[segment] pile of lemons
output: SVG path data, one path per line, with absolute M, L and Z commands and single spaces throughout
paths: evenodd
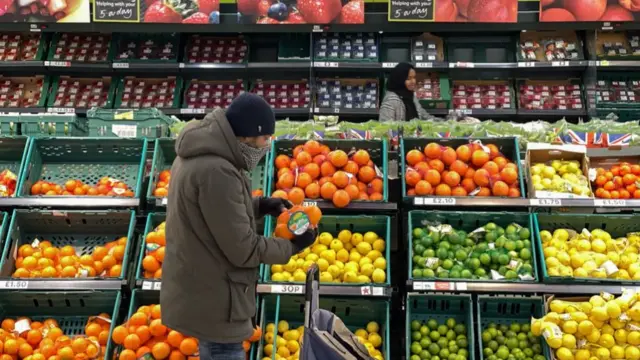
M 588 230 L 584 229 L 579 233 L 570 229 L 557 229 L 552 233 L 546 230 L 541 231 L 540 235 L 547 272 L 551 276 L 586 278 L 603 278 L 627 280 L 640 280 L 640 264 L 639 260 L 640 238 L 640 233 L 631 233 L 624 237 L 613 239 L 609 233 L 601 229 Z
M 622 295 L 617 298 L 607 293 L 593 296 L 587 301 L 578 302 L 558 300 L 552 300 L 549 305 L 550 312 L 540 319 L 532 319 L 531 326 L 532 333 L 537 336 L 542 335 L 549 346 L 555 351 L 555 355 L 558 360 L 584 360 L 595 359 L 604 360 L 615 359 L 636 360 L 640 359 L 640 294 L 630 289 L 624 289 Z
M 300 350 L 302 345 L 304 332 L 304 327 L 300 326 L 296 328 L 291 327 L 288 321 L 280 320 L 277 325 L 270 323 L 265 327 L 263 354 L 262 360 L 271 360 L 275 349 L 275 360 L 300 360 Z M 383 341 L 379 333 L 381 328 L 377 322 L 369 322 L 365 328 L 358 329 L 354 333 L 360 342 L 367 348 L 369 355 L 378 360 L 384 360 L 381 350 Z
M 302 282 L 306 280 L 306 272 L 313 263 L 317 264 L 320 271 L 320 282 L 325 283 L 385 283 L 386 279 L 387 260 L 384 255 L 386 244 L 385 240 L 381 238 L 373 231 L 362 233 L 343 230 L 335 238 L 330 232 L 322 232 L 317 238 L 314 244 L 290 259 L 286 265 L 271 265 L 271 280 L 275 282 Z

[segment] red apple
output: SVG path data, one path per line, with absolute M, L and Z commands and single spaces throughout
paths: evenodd
M 467 10 L 470 2 L 474 0 L 455 0 L 455 3 L 457 6 L 460 14 L 465 17 L 467 16 Z
M 517 22 L 517 13 L 518 5 L 517 0 L 471 0 L 468 7 L 467 12 L 468 18 L 470 22 L 491 22 L 498 23 Z
M 618 0 L 620 5 L 628 10 L 635 12 L 640 11 L 640 0 Z
M 634 21 L 634 17 L 632 13 L 628 10 L 618 5 L 611 5 L 607 7 L 607 8 L 604 14 L 600 19 L 600 21 L 608 21 L 617 22 L 630 21 Z
M 572 13 L 578 21 L 597 21 L 601 18 L 605 11 L 607 6 L 607 0 L 564 0 L 563 4 L 565 9 Z
M 439 0 L 436 2 L 435 17 L 436 22 L 455 22 L 457 17 L 458 11 L 456 4 L 451 0 Z
M 564 9 L 558 8 L 548 9 L 543 11 L 540 15 L 540 22 L 575 22 L 576 20 L 575 16 L 570 12 Z

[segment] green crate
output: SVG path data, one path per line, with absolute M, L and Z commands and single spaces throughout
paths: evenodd
M 478 295 L 478 299 L 476 305 L 478 319 L 477 324 L 478 344 L 480 360 L 484 360 L 482 333 L 491 323 L 499 325 L 503 324 L 508 325 L 514 323 L 525 324 L 530 324 L 531 317 L 540 318 L 544 315 L 544 302 L 542 297 L 535 296 L 529 297 L 503 296 Z M 547 359 L 551 359 L 551 354 L 549 348 L 541 336 L 539 339 L 542 349 L 542 354 Z
M 15 136 L 20 134 L 20 119 L 21 115 L 17 113 L 11 113 L 9 114 L 0 114 L 0 135 L 5 136 Z
M 405 341 L 405 358 L 409 359 L 411 355 L 412 334 L 411 327 L 411 322 L 415 320 L 422 322 L 432 319 L 434 319 L 441 324 L 451 317 L 458 323 L 466 326 L 468 346 L 468 360 L 475 360 L 475 342 L 473 326 L 474 321 L 471 295 L 462 294 L 458 295 L 422 294 L 408 294 L 406 304 Z
M 142 268 L 142 261 L 146 253 L 146 243 L 145 239 L 147 234 L 148 234 L 152 231 L 159 225 L 166 220 L 166 213 L 149 213 L 147 217 L 146 223 L 144 231 L 141 235 L 139 241 L 140 242 L 139 247 L 140 252 L 139 255 L 136 268 L 135 280 L 137 282 L 145 280 L 144 276 L 144 271 Z
M 597 108 L 596 111 L 597 116 L 602 119 L 608 119 L 610 114 L 615 114 L 615 121 L 620 122 L 628 122 L 632 121 L 637 122 L 640 120 L 640 107 L 633 109 L 608 108 Z
M 373 231 L 381 238 L 385 240 L 385 247 L 384 256 L 387 264 L 385 284 L 370 283 L 369 285 L 390 286 L 391 271 L 390 256 L 391 234 L 391 220 L 389 216 L 378 215 L 368 216 L 361 215 L 355 216 L 346 216 L 324 215 L 318 226 L 318 233 L 329 232 L 336 238 L 339 232 L 346 229 L 352 232 L 359 232 L 363 234 L 369 231 Z M 267 220 L 267 225 L 266 236 L 271 236 L 273 229 L 275 229 L 276 218 L 269 216 Z M 269 266 L 265 266 L 263 282 L 268 283 L 272 283 L 271 276 L 271 271 Z M 364 283 L 332 283 L 332 285 L 347 286 L 360 286 Z
M 118 109 L 123 108 L 122 103 L 122 97 L 124 93 L 125 84 L 126 80 L 133 79 L 143 79 L 151 83 L 158 83 L 175 79 L 175 83 L 176 85 L 174 91 L 172 105 L 168 108 L 175 109 L 180 108 L 181 101 L 181 97 L 183 85 L 183 77 L 163 77 L 165 78 L 147 77 L 127 76 L 119 78 L 117 87 L 114 99 L 114 108 Z
M 85 85 L 88 83 L 92 83 L 96 81 L 103 81 L 104 83 L 109 85 L 107 101 L 105 105 L 101 108 L 113 108 L 113 98 L 116 90 L 117 82 L 110 77 L 106 76 L 102 77 L 92 77 L 66 76 L 52 76 L 50 79 L 51 85 L 47 102 L 47 107 L 64 108 L 64 106 L 55 105 L 56 100 L 56 96 L 58 92 L 59 84 L 61 79 L 69 81 L 78 81 L 81 85 Z
M 358 329 L 364 329 L 368 323 L 374 321 L 378 323 L 380 328 L 379 334 L 382 338 L 382 345 L 380 350 L 385 360 L 390 360 L 390 329 L 391 325 L 390 316 L 390 303 L 386 300 L 379 300 L 359 298 L 343 298 L 319 297 L 319 308 L 330 311 L 340 318 L 353 333 Z M 304 325 L 305 311 L 305 298 L 301 296 L 281 295 L 264 295 L 261 300 L 259 322 L 264 334 L 268 323 L 276 324 L 282 320 L 288 321 L 291 329 Z M 254 359 L 261 359 L 265 358 L 263 350 L 266 345 L 263 335 L 258 343 Z M 275 351 L 270 359 L 275 360 Z M 275 349 L 275 335 L 273 345 Z
M 114 35 L 113 43 L 114 47 L 113 56 L 108 58 L 114 62 L 141 63 L 165 63 L 176 62 L 180 47 L 180 33 L 162 33 L 158 34 L 142 33 L 118 33 Z M 165 59 L 147 59 L 133 58 L 119 59 L 117 58 L 118 54 L 125 53 L 127 52 L 129 44 L 137 44 L 138 48 L 143 47 L 143 43 L 150 40 L 157 44 L 163 44 L 170 43 L 174 50 L 175 57 L 164 60 Z M 140 54 L 136 54 L 138 57 Z
M 89 318 L 104 313 L 109 314 L 112 320 L 109 333 L 109 339 L 106 346 L 105 354 L 109 354 L 111 350 L 111 336 L 117 321 L 122 300 L 122 295 L 120 291 L 72 291 L 50 292 L 16 291 L 7 291 L 0 299 L 0 318 L 17 318 L 26 316 L 35 321 L 43 321 L 49 318 L 56 320 L 64 334 L 68 336 L 84 335 L 85 326 Z
M 79 117 L 74 114 L 20 114 L 20 123 L 21 135 L 36 137 L 66 136 L 75 137 L 82 137 L 87 136 L 88 131 L 86 119 Z
M 0 81 L 9 81 L 13 84 L 20 84 L 24 86 L 19 100 L 21 100 L 35 97 L 35 93 L 40 93 L 40 99 L 36 104 L 28 106 L 19 106 L 16 108 L 24 108 L 28 109 L 35 108 L 41 108 L 45 107 L 49 88 L 49 76 L 37 75 L 29 77 L 30 76 L 8 76 L 0 75 Z M 37 83 L 40 79 L 44 80 L 41 87 L 37 87 Z M 1 108 L 5 112 L 11 111 L 11 109 L 16 107 Z
M 415 278 L 412 273 L 413 269 L 413 229 L 419 226 L 443 224 L 450 224 L 454 229 L 463 230 L 468 233 L 484 225 L 489 222 L 493 222 L 500 226 L 505 227 L 512 223 L 517 223 L 530 229 L 531 255 L 531 265 L 533 269 L 533 280 L 528 280 L 531 282 L 536 282 L 538 278 L 537 269 L 537 264 L 534 235 L 533 234 L 535 228 L 532 214 L 527 213 L 507 212 L 447 212 L 415 210 L 409 212 L 408 220 L 409 228 L 407 229 L 408 235 L 408 278 L 411 280 L 421 280 L 426 278 Z M 525 280 L 506 280 L 508 279 L 496 280 L 466 279 L 448 278 L 434 278 L 430 280 L 475 282 L 525 282 Z
M 379 168 L 382 173 L 383 189 L 383 202 L 388 202 L 388 146 L 387 139 L 373 140 L 350 140 L 324 139 L 320 143 L 328 146 L 332 150 L 342 150 L 348 153 L 354 148 L 357 149 L 367 150 L 373 163 Z M 269 172 L 266 195 L 272 194 L 275 189 L 276 178 L 277 173 L 274 162 L 278 154 L 285 154 L 292 157 L 293 150 L 296 146 L 305 144 L 306 140 L 293 140 L 284 139 L 272 141 L 271 155 L 268 169 Z M 326 201 L 322 199 L 309 199 L 312 201 Z M 362 200 L 352 200 L 351 203 L 358 202 L 365 202 Z
M 31 197 L 30 192 L 31 186 L 39 180 L 51 181 L 61 185 L 70 179 L 77 179 L 87 184 L 96 184 L 103 176 L 112 176 L 126 183 L 133 192 L 135 198 L 141 198 L 147 148 L 146 140 L 107 138 L 62 138 L 39 138 L 31 140 L 16 194 L 17 197 Z
M 290 62 L 309 61 L 311 58 L 311 54 L 309 38 L 306 34 L 296 33 L 286 33 L 280 35 L 278 43 L 278 62 Z
M 52 37 L 50 44 L 50 48 L 48 52 L 46 60 L 53 61 L 66 61 L 63 59 L 55 59 L 54 57 L 56 53 L 57 45 L 60 39 L 63 35 L 72 36 L 75 34 L 71 33 L 63 33 L 55 32 Z M 87 60 L 80 62 L 91 63 L 105 63 L 111 60 L 114 55 L 115 51 L 114 41 L 112 41 L 111 35 L 107 34 L 102 34 L 94 33 L 93 35 L 99 36 L 103 36 L 105 41 L 105 45 L 109 47 L 107 55 L 105 61 L 95 62 L 91 62 Z
M 614 238 L 621 237 L 625 237 L 627 233 L 640 231 L 640 215 L 602 214 L 591 214 L 563 213 L 549 214 L 537 213 L 533 215 L 534 217 L 534 230 L 537 253 L 540 260 L 542 272 L 542 282 L 547 283 L 572 284 L 632 284 L 638 281 L 630 280 L 599 278 L 583 278 L 552 276 L 548 274 L 540 236 L 540 231 L 547 230 L 553 233 L 553 231 L 560 228 L 573 229 L 579 233 L 585 228 L 590 231 L 596 229 L 601 229 L 608 232 Z
M 11 276 L 15 270 L 15 257 L 20 246 L 33 243 L 36 239 L 41 241 L 47 240 L 57 247 L 69 245 L 73 247 L 78 255 L 84 255 L 91 254 L 96 246 L 102 246 L 123 236 L 128 239 L 122 264 L 122 273 L 117 279 L 122 280 L 126 279 L 130 252 L 135 243 L 134 232 L 136 221 L 134 211 L 127 210 L 123 211 L 110 210 L 89 212 L 77 210 L 66 211 L 17 209 L 13 211 L 6 238 L 0 266 L 3 276 Z
M 472 141 L 478 140 L 484 144 L 495 144 L 503 155 L 517 165 L 518 169 L 518 179 L 521 198 L 525 198 L 526 194 L 525 189 L 525 184 L 522 166 L 521 165 L 518 137 L 479 138 L 472 139 L 466 138 L 406 138 L 402 137 L 400 143 L 400 150 L 401 158 L 399 161 L 401 164 L 399 177 L 401 177 L 403 202 L 408 203 L 413 203 L 415 196 L 407 196 L 407 188 L 404 176 L 407 170 L 406 157 L 407 152 L 414 149 L 418 149 L 422 152 L 427 144 L 434 142 L 442 146 L 448 146 L 455 149 L 459 146 L 468 144 Z
M 170 137 L 170 127 L 177 121 L 172 118 L 163 114 L 160 110 L 153 108 L 137 110 L 113 110 L 92 108 L 87 114 L 89 132 L 89 136 L 94 137 L 112 137 L 143 138 L 153 139 Z
M 18 182 L 22 173 L 31 138 L 24 136 L 0 137 L 0 172 L 6 169 L 12 172 L 16 175 Z M 16 194 L 17 192 L 17 188 L 18 184 L 16 184 Z

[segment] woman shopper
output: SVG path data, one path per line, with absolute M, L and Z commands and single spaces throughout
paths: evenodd
M 388 79 L 386 92 L 380 107 L 379 116 L 379 121 L 406 121 L 414 119 L 421 119 L 426 120 L 434 118 L 423 109 L 415 95 L 416 83 L 416 72 L 413 66 L 407 63 L 399 63 L 391 72 Z

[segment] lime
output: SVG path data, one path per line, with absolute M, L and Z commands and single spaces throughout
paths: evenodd
M 460 356 L 462 356 L 466 359 L 468 355 L 468 350 L 465 348 L 461 348 L 458 352 L 459 357 Z
M 496 247 L 501 248 L 505 247 L 505 244 L 507 240 L 504 236 L 499 236 L 495 241 L 495 243 Z
M 455 258 L 459 261 L 463 261 L 467 259 L 468 255 L 466 251 L 464 250 L 457 250 L 455 253 Z
M 517 279 L 518 277 L 517 273 L 516 272 L 512 270 L 507 270 L 505 274 L 505 278 L 508 279 L 512 280 L 513 279 Z
M 440 334 L 444 336 L 447 332 L 450 329 L 446 326 L 448 325 L 439 325 L 437 329 L 437 330 Z
M 509 354 L 509 350 L 505 347 L 501 347 L 497 350 L 496 355 L 497 357 L 504 360 L 508 358 Z
M 446 334 L 446 339 L 450 340 L 454 340 L 456 337 L 456 335 L 454 331 L 450 328 L 449 329 Z
M 456 279 L 461 277 L 461 275 L 459 271 L 457 270 L 452 270 L 449 274 L 449 278 L 456 278 Z
M 449 259 L 443 260 L 442 267 L 447 270 L 453 269 L 452 268 L 454 265 L 453 261 Z
M 521 230 L 520 228 L 519 235 L 520 239 L 525 240 L 530 238 L 530 230 L 527 228 L 522 228 Z
M 462 237 L 461 239 L 457 232 L 453 232 L 448 235 L 448 241 L 452 244 L 460 244 L 462 241 Z
M 492 355 L 493 355 L 493 351 L 489 348 L 484 348 L 483 353 L 484 356 L 486 357 Z
M 508 255 L 506 254 L 500 254 L 498 258 L 498 263 L 502 265 L 507 265 L 509 263 L 510 259 Z
M 504 248 L 509 251 L 512 251 L 516 249 L 516 245 L 515 241 L 509 240 L 507 240 L 504 245 Z
M 510 330 L 516 333 L 518 333 L 522 330 L 521 329 L 520 324 L 514 323 L 510 325 Z M 521 334 L 523 335 L 527 336 L 526 335 L 526 334 Z
M 420 356 L 415 354 L 413 354 L 410 358 L 410 360 L 421 360 Z
M 470 270 L 466 269 L 463 269 L 461 273 L 461 278 L 466 279 L 471 279 L 472 277 L 472 272 Z
M 414 331 L 413 333 L 412 331 L 412 340 L 414 341 L 418 341 L 422 338 L 422 334 L 418 331 Z
M 432 249 L 428 249 L 422 254 L 425 254 L 425 257 L 434 257 L 436 256 L 436 252 Z
M 469 260 L 469 268 L 473 270 L 479 269 L 481 265 L 481 261 L 480 260 L 476 258 L 473 258 Z
M 488 343 L 488 347 L 492 349 L 495 353 L 499 347 L 498 341 L 492 340 Z
M 438 246 L 440 248 L 449 249 L 451 248 L 451 244 L 447 241 L 441 241 Z
M 411 353 L 414 354 L 419 354 L 422 350 L 421 346 L 416 342 L 415 342 L 411 344 Z
M 464 324 L 456 324 L 454 328 L 455 333 L 459 335 L 462 334 L 466 334 L 466 328 Z
M 413 237 L 420 238 L 426 235 L 425 231 L 421 228 L 415 228 L 413 231 Z
M 466 338 L 467 337 L 456 340 L 456 345 L 460 348 L 464 348 L 465 350 L 468 346 L 468 342 Z
M 438 248 L 436 254 L 439 259 L 443 260 L 448 258 L 448 253 L 447 249 L 443 248 Z
M 495 341 L 500 345 L 504 345 L 506 340 L 505 337 L 500 334 L 499 335 L 495 337 Z
M 459 347 L 454 343 L 455 344 L 450 344 L 448 348 L 450 352 L 450 353 L 455 354 L 459 351 Z
M 422 350 L 420 353 L 420 359 L 423 360 L 427 360 L 431 359 L 431 354 L 426 350 Z
M 440 238 L 440 233 L 436 232 L 431 232 L 429 235 L 435 244 L 439 242 L 441 237 Z
M 422 277 L 427 278 L 434 278 L 435 276 L 435 274 L 433 270 L 431 269 L 425 269 L 423 270 L 422 271 Z
M 428 337 L 423 337 L 419 342 L 421 347 L 424 349 L 427 349 L 429 345 L 431 345 L 432 342 L 431 341 Z
M 425 247 L 420 244 L 416 244 L 414 247 L 414 252 L 417 254 L 422 254 L 426 249 Z
M 432 341 L 437 341 L 439 338 L 440 340 L 441 334 L 437 331 L 431 331 L 429 334 L 430 337 Z
M 417 331 L 419 330 L 421 326 L 421 322 L 417 320 L 413 320 L 411 323 L 411 330 L 413 331 Z
M 428 319 L 427 325 L 428 329 L 435 330 L 438 326 L 438 322 L 434 319 L 430 319 L 429 321 Z
M 528 248 L 522 248 L 524 249 L 520 250 L 519 257 L 523 260 L 527 260 L 531 259 L 531 250 Z
M 430 332 L 430 329 L 426 326 L 422 325 L 424 326 L 421 326 L 420 330 L 419 330 L 423 337 L 424 336 L 428 336 Z
M 489 331 L 485 330 L 484 332 L 483 330 L 481 337 L 483 342 L 486 343 L 487 343 L 492 340 L 492 337 Z
M 437 344 L 441 349 L 447 347 L 448 347 L 449 341 L 447 338 L 443 337 L 442 336 L 439 340 L 438 338 Z
M 515 338 L 508 338 L 505 343 L 506 346 L 510 349 L 514 349 L 518 347 L 518 340 Z
M 429 353 L 432 353 L 430 354 L 435 355 L 439 353 L 440 349 L 438 345 L 434 343 L 432 343 L 428 348 Z
M 412 276 L 415 278 L 421 278 L 423 275 L 423 271 L 420 269 L 414 269 L 412 272 Z
M 475 270 L 474 274 L 479 277 L 487 276 L 486 275 L 486 270 L 482 268 L 479 268 Z
M 451 318 L 448 318 L 445 322 L 446 325 L 449 329 L 453 329 L 456 325 L 456 323 L 455 319 Z
M 518 230 L 516 226 L 512 224 L 511 224 L 507 226 L 505 230 L 505 234 L 509 235 L 514 234 L 516 234 Z
M 495 230 L 497 227 L 498 226 L 494 223 L 492 222 L 488 222 L 484 227 L 485 230 L 490 231 Z
M 483 265 L 489 265 L 491 262 L 491 257 L 489 254 L 485 253 L 484 253 L 480 255 L 479 260 Z

